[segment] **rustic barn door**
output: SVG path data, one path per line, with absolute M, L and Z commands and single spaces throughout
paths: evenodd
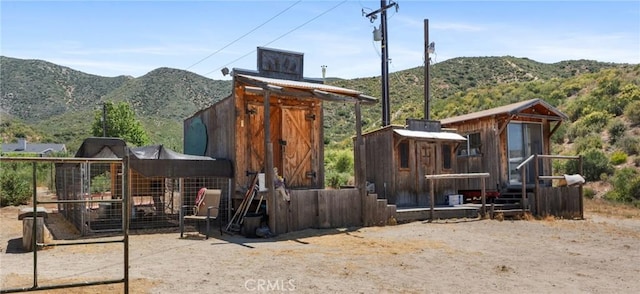
M 306 187 L 314 187 L 317 181 L 317 174 L 314 168 L 317 158 L 315 150 L 315 146 L 313 130 L 313 121 L 316 119 L 311 108 L 304 108 L 282 107 L 282 129 L 281 154 L 283 169 L 282 174 L 285 178 L 288 186 L 297 188 Z
M 416 141 L 416 148 L 417 156 L 416 164 L 417 176 L 416 180 L 417 180 L 416 186 L 418 189 L 418 205 L 425 205 L 429 203 L 426 197 L 430 190 L 429 181 L 425 179 L 425 175 L 434 175 L 436 172 L 436 155 L 435 144 L 427 142 Z
M 265 170 L 266 165 L 264 161 L 265 157 L 264 140 L 264 108 L 261 103 L 249 102 L 247 106 L 249 117 L 249 129 L 247 141 L 249 146 L 246 147 L 249 153 L 249 161 L 250 171 L 255 172 L 260 172 Z M 273 154 L 274 166 L 281 171 L 282 169 L 282 157 L 280 152 L 278 152 L 281 135 L 282 117 L 280 108 L 271 104 L 270 109 L 270 125 L 271 141 L 273 144 L 274 156 Z

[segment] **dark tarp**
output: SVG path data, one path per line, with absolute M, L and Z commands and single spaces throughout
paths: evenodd
M 161 145 L 154 145 L 134 148 L 128 148 L 130 164 L 131 168 L 141 174 L 147 177 L 171 177 L 175 178 L 184 177 L 221 177 L 232 178 L 234 174 L 231 161 L 226 159 L 215 159 L 210 157 L 182 154 L 165 148 Z M 126 143 L 122 140 L 118 138 L 87 138 L 82 144 L 75 157 L 86 158 L 123 158 Z
M 97 138 L 89 138 L 85 139 L 80 147 L 76 153 L 75 157 L 80 158 L 123 158 L 125 153 L 126 143 L 122 139 L 118 138 L 113 138 L 99 137 Z

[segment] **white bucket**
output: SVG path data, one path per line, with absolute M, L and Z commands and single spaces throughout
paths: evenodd
M 459 205 L 463 204 L 463 195 L 457 194 L 453 195 L 448 195 L 448 204 L 451 206 Z
M 262 192 L 267 191 L 265 177 L 265 173 L 258 173 L 258 179 L 259 191 Z

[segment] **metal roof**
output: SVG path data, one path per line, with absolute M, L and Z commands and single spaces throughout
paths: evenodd
M 567 116 L 559 110 L 541 99 L 537 98 L 502 106 L 490 109 L 453 117 L 447 118 L 441 120 L 442 125 L 461 122 L 471 120 L 492 116 L 504 114 L 511 115 L 516 115 L 527 109 L 534 107 L 538 105 L 545 108 L 547 113 L 541 114 L 550 117 L 554 117 L 560 120 L 568 120 Z
M 30 143 L 26 142 L 24 143 L 6 143 L 2 144 L 2 152 L 12 152 L 35 153 L 42 154 L 52 152 L 63 152 L 67 150 L 65 144 L 41 143 Z
M 253 81 L 258 83 L 250 83 L 258 86 L 261 84 L 268 85 L 290 89 L 309 91 L 309 97 L 316 97 L 322 99 L 322 93 L 329 93 L 344 96 L 370 104 L 371 103 L 377 103 L 378 99 L 374 97 L 368 96 L 359 91 L 323 84 L 307 82 L 270 78 L 241 74 L 237 74 L 233 77 L 239 78 L 243 81 L 248 82 Z
M 416 138 L 421 139 L 430 139 L 450 141 L 466 141 L 466 138 L 460 135 L 455 133 L 445 132 L 433 132 L 417 131 L 402 129 L 394 129 L 394 133 L 404 137 Z

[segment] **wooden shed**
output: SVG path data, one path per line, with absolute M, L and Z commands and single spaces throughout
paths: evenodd
M 380 197 L 388 200 L 389 204 L 394 204 L 398 207 L 427 207 L 430 202 L 430 182 L 425 179 L 425 175 L 454 173 L 456 169 L 456 163 L 454 153 L 459 144 L 465 144 L 466 139 L 455 133 L 442 131 L 439 121 L 407 120 L 407 126 L 388 126 L 362 135 L 366 152 L 366 173 L 370 188 Z M 436 204 L 447 204 L 446 194 L 456 194 L 455 183 L 451 180 L 437 181 L 434 188 L 436 196 L 434 200 Z
M 288 189 L 324 189 L 324 136 L 323 103 L 328 102 L 353 103 L 359 116 L 360 105 L 376 103 L 377 99 L 363 94 L 362 92 L 323 84 L 316 80 L 302 78 L 302 54 L 298 53 L 258 47 L 258 71 L 253 71 L 234 68 L 231 74 L 233 86 L 231 95 L 196 113 L 184 121 L 185 153 L 189 154 L 228 158 L 234 163 L 235 171 L 234 184 L 237 198 L 251 185 L 252 173 L 266 173 L 266 179 L 273 179 L 274 167 L 285 180 Z M 276 203 L 274 194 L 270 193 L 268 203 L 270 223 L 279 216 L 272 217 L 280 204 Z M 268 191 L 273 191 L 273 181 L 266 181 Z M 358 118 L 355 129 L 360 130 Z M 274 231 L 275 224 L 269 225 Z
M 490 173 L 490 178 L 486 181 L 488 188 L 498 191 L 508 189 L 520 189 L 522 184 L 521 173 L 515 168 L 533 154 L 551 154 L 551 137 L 564 120 L 568 119 L 566 115 L 541 99 L 533 99 L 486 110 L 440 120 L 443 127 L 455 129 L 460 134 L 467 138 L 467 142 L 456 150 L 456 160 L 458 171 L 463 173 L 484 172 Z M 460 190 L 480 190 L 479 180 L 460 180 L 458 184 Z M 534 172 L 528 172 L 529 177 L 528 182 L 534 184 Z M 544 163 L 542 171 L 548 173 L 551 167 Z M 528 171 L 533 171 L 533 165 L 527 165 Z
M 482 111 L 443 119 L 441 123 L 444 128 L 449 128 L 466 137 L 467 141 L 456 149 L 455 156 L 457 173 L 489 173 L 489 177 L 486 181 L 487 189 L 492 192 L 487 195 L 497 197 L 495 202 L 506 206 L 510 203 L 515 203 L 525 211 L 529 211 L 538 216 L 552 215 L 567 218 L 583 218 L 582 185 L 566 187 L 553 180 L 563 180 L 567 175 L 553 175 L 552 160 L 578 160 L 579 173 L 581 173 L 582 159 L 578 156 L 560 156 L 551 154 L 552 136 L 568 117 L 559 110 L 541 99 L 528 100 Z M 477 179 L 458 179 L 456 183 L 459 192 L 470 198 L 481 190 L 481 181 Z

